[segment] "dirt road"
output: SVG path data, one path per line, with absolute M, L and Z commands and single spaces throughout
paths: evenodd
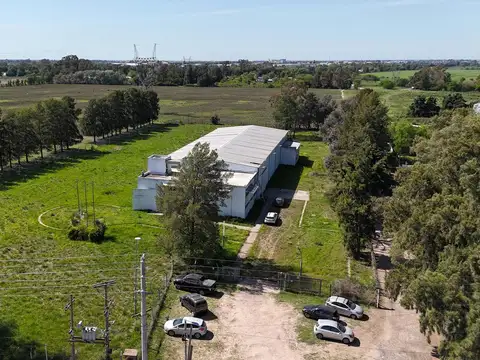
M 204 340 L 194 340 L 194 358 L 226 360 L 300 360 L 304 359 L 353 360 L 431 360 L 430 347 L 418 330 L 418 321 L 415 312 L 405 310 L 395 305 L 395 310 L 372 309 L 367 311 L 368 319 L 364 321 L 345 320 L 353 329 L 358 340 L 350 346 L 335 342 L 315 340 L 313 333 L 313 321 L 305 319 L 299 310 L 289 304 L 278 302 L 272 289 L 260 287 L 255 288 L 249 287 L 222 297 L 217 301 L 212 313 L 206 318 L 211 334 Z M 312 327 L 312 345 L 297 341 L 296 330 L 301 321 Z M 164 345 L 168 347 L 171 358 L 182 358 L 183 344 L 180 338 L 167 338 Z

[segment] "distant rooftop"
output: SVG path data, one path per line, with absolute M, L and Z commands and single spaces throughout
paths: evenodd
M 265 127 L 250 125 L 248 126 L 240 126 L 219 128 L 174 152 L 170 154 L 172 160 L 181 160 L 186 157 L 196 144 L 207 142 L 212 150 L 216 150 L 220 158 L 228 163 L 246 165 L 254 167 L 260 167 L 273 150 L 286 135 L 289 131 Z

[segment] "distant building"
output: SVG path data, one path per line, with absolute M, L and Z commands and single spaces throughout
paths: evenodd
M 157 186 L 167 185 L 179 170 L 183 160 L 197 143 L 209 143 L 211 149 L 217 151 L 219 158 L 225 161 L 231 176 L 227 182 L 231 187 L 230 195 L 225 201 L 225 205 L 220 208 L 219 215 L 245 218 L 253 206 L 254 202 L 262 196 L 270 179 L 279 165 L 296 165 L 299 155 L 300 143 L 292 141 L 287 138 L 288 131 L 258 126 L 243 126 L 219 128 L 197 140 L 168 155 L 151 155 L 148 159 L 148 170 L 138 177 L 138 183 L 133 195 L 133 210 L 149 210 L 156 211 L 156 200 Z

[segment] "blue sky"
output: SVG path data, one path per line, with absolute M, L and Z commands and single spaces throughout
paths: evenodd
M 0 58 L 48 58 L 57 59 L 68 54 L 75 54 L 80 57 L 99 59 L 131 59 L 133 55 L 133 43 L 137 44 L 140 56 L 148 56 L 152 53 L 153 43 L 157 43 L 157 58 L 172 60 L 190 57 L 194 60 L 278 59 L 393 59 L 480 58 L 480 47 L 478 39 L 480 32 L 480 0 L 245 0 L 241 1 L 217 0 L 21 0 L 14 1 L 1 0 L 2 21 L 0 25 Z

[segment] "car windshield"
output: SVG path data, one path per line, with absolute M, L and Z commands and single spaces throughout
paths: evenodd
M 175 326 L 180 325 L 183 321 L 183 319 L 176 319 L 173 321 L 173 325 Z
M 354 310 L 356 306 L 356 304 L 349 300 L 348 299 L 346 305 L 347 303 L 347 305 L 350 309 Z
M 342 324 L 338 323 L 338 329 L 343 333 L 347 332 L 346 331 L 345 325 L 344 327 Z

